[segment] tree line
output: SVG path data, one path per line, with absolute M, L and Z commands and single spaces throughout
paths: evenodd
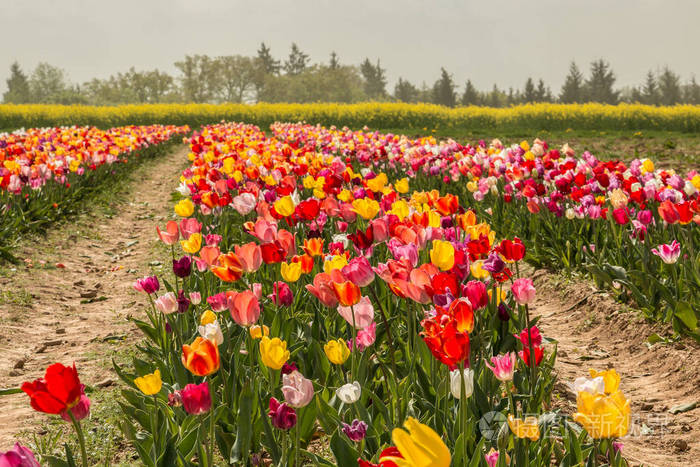
M 573 61 L 560 91 L 556 93 L 541 79 L 526 78 L 522 89 L 500 89 L 496 83 L 490 90 L 478 90 L 469 79 L 461 87 L 445 68 L 441 68 L 439 76 L 434 83 L 417 85 L 400 76 L 391 93 L 387 88 L 386 70 L 379 60 L 373 61 L 368 58 L 358 65 L 343 64 L 336 53 L 332 52 L 327 62 L 311 63 L 309 56 L 293 42 L 286 60 L 276 59 L 268 46 L 262 43 L 255 56 L 234 55 L 213 57 L 206 55 L 188 55 L 174 64 L 179 73 L 175 76 L 159 70 L 139 71 L 133 68 L 104 79 L 95 78 L 81 84 L 71 83 L 65 71 L 47 63 L 39 63 L 31 73 L 25 73 L 18 62 L 12 64 L 3 99 L 4 103 L 44 103 L 110 105 L 134 103 L 163 103 L 186 102 L 204 103 L 301 102 L 331 102 L 348 103 L 366 101 L 426 102 L 448 106 L 467 105 L 502 107 L 525 103 L 548 102 L 574 103 L 595 102 L 614 104 L 621 102 L 636 102 L 653 105 L 700 104 L 700 88 L 694 76 L 685 82 L 669 68 L 648 72 L 640 86 L 616 88 L 616 76 L 609 63 L 602 59 L 592 61 L 586 76 Z

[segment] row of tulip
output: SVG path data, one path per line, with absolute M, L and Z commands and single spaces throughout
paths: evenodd
M 304 121 L 330 125 L 345 125 L 356 128 L 366 126 L 379 129 L 406 128 L 447 128 L 488 130 L 501 133 L 507 131 L 564 131 L 569 129 L 607 131 L 665 131 L 700 132 L 700 105 L 682 105 L 659 107 L 637 104 L 610 105 L 593 103 L 583 104 L 527 104 L 504 108 L 477 107 L 473 106 L 452 108 L 429 104 L 385 103 L 370 103 L 352 104 L 322 103 L 304 104 L 177 104 L 148 104 L 115 106 L 49 105 L 34 104 L 26 105 L 0 104 L 0 128 L 9 128 L 69 125 L 93 125 L 107 128 L 120 125 L 166 123 L 195 126 L 226 120 L 239 120 L 266 126 L 278 121 Z
M 122 393 L 122 429 L 145 465 L 294 465 L 382 467 L 552 465 L 598 464 L 625 465 L 617 438 L 628 434 L 631 405 L 619 388 L 620 378 L 615 370 L 595 371 L 570 383 L 579 409 L 571 418 L 551 409 L 556 344 L 541 334 L 528 308 L 537 294 L 532 281 L 518 274 L 527 249 L 519 238 L 498 239 L 495 231 L 448 190 L 424 190 L 428 179 L 388 156 L 426 145 L 430 140 L 277 124 L 271 138 L 252 125 L 222 124 L 203 128 L 189 139 L 191 167 L 184 171 L 174 214 L 180 218 L 156 229 L 159 237 L 172 250 L 172 275 L 144 277 L 133 284 L 149 301 L 145 319 L 134 321 L 147 337 L 130 369 L 114 366 L 127 387 Z M 35 409 L 63 416 L 73 423 L 80 441 L 83 465 L 89 465 L 79 421 L 90 413 L 75 367 L 54 364 L 43 379 L 23 385 Z M 324 458 L 318 445 L 328 445 L 334 458 Z M 20 445 L 6 456 L 28 455 Z M 65 461 L 45 455 L 50 466 Z
M 452 192 L 459 195 L 465 204 L 497 227 L 501 235 L 521 237 L 528 248 L 530 263 L 568 270 L 575 268 L 585 270 L 602 286 L 608 287 L 624 301 L 632 301 L 651 317 L 671 324 L 676 331 L 700 339 L 700 251 L 695 248 L 700 240 L 700 206 L 699 202 L 700 174 L 695 170 L 682 174 L 673 170 L 657 169 L 650 159 L 636 159 L 627 164 L 620 161 L 602 161 L 586 151 L 579 156 L 567 145 L 559 149 L 550 148 L 544 141 L 524 142 L 507 147 L 498 140 L 463 146 L 454 141 L 438 142 L 431 138 L 416 140 L 376 133 L 361 136 L 308 126 L 275 125 L 272 132 L 279 135 L 291 134 L 294 145 L 319 144 L 323 148 L 337 149 L 358 146 L 360 155 L 376 150 L 385 152 L 389 166 L 416 176 L 424 188 L 438 188 L 448 183 Z
M 173 126 L 153 125 L 120 127 L 104 131 L 93 127 L 38 128 L 0 134 L 0 208 L 4 220 L 0 228 L 0 257 L 12 259 L 12 241 L 28 230 L 40 231 L 48 222 L 76 210 L 78 201 L 101 189 L 101 184 L 108 179 L 112 181 L 118 178 L 124 164 L 134 155 L 154 155 L 166 149 L 165 143 L 190 131 L 187 126 Z

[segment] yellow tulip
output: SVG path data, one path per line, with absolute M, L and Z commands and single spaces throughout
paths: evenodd
M 395 214 L 402 222 L 409 214 L 409 206 L 407 202 L 403 200 L 398 200 L 393 203 L 389 212 L 389 214 Z
M 400 467 L 449 467 L 451 463 L 451 455 L 449 450 L 438 434 L 428 426 L 421 423 L 412 417 L 408 417 L 404 423 L 404 429 L 396 428 L 392 431 L 392 439 L 403 458 L 388 456 L 382 457 L 380 461 L 391 461 Z
M 367 186 L 371 191 L 375 192 L 379 192 L 383 191 L 384 187 L 388 183 L 388 179 L 385 173 L 382 173 L 373 178 L 366 181 Z
M 350 351 L 346 343 L 343 339 L 338 339 L 336 340 L 332 340 L 325 344 L 324 349 L 326 355 L 330 362 L 338 365 L 342 365 L 346 361 L 350 355 Z
M 269 336 L 269 327 L 265 325 L 259 326 L 261 325 L 252 325 L 249 330 L 251 338 L 255 340 L 260 339 L 265 336 Z
M 602 377 L 605 383 L 605 388 L 604 390 L 606 394 L 611 394 L 617 392 L 619 387 L 620 381 L 620 377 L 616 370 L 611 368 L 607 370 L 598 372 L 593 369 L 589 369 L 589 371 L 591 378 Z
M 203 326 L 210 324 L 217 320 L 217 317 L 215 313 L 211 310 L 206 310 L 202 315 L 200 319 L 200 324 Z
M 353 211 L 362 217 L 367 220 L 372 219 L 377 215 L 380 209 L 379 203 L 375 200 L 367 198 L 361 198 L 363 199 L 358 199 L 352 202 Z
M 290 353 L 287 349 L 287 342 L 276 337 L 272 339 L 266 336 L 263 336 L 259 344 L 261 358 L 265 366 L 278 371 L 290 357 Z
M 453 246 L 450 242 L 441 240 L 434 240 L 430 255 L 431 263 L 444 272 L 453 268 L 455 261 L 455 251 Z
M 185 198 L 177 203 L 174 208 L 174 212 L 181 217 L 190 217 L 194 212 L 194 206 L 192 202 L 189 198 Z
M 577 397 L 577 411 L 574 415 L 574 420 L 581 424 L 592 438 L 596 439 L 621 437 L 626 435 L 629 429 L 630 417 L 630 403 L 621 391 L 608 395 L 602 394 L 592 394 L 586 391 L 580 391 Z
M 515 418 L 512 414 L 509 414 L 507 420 L 509 427 L 516 437 L 521 438 L 527 438 L 532 441 L 536 441 L 540 438 L 540 433 L 538 425 L 538 421 L 536 417 L 527 417 L 523 420 L 519 418 Z
M 281 272 L 282 278 L 286 281 L 291 283 L 296 282 L 300 278 L 302 271 L 301 262 L 293 262 L 289 263 L 281 262 Z
M 653 172 L 655 168 L 653 161 L 649 160 L 650 159 L 645 159 L 642 164 L 642 168 L 644 173 L 649 172 Z
M 408 178 L 405 177 L 395 182 L 394 187 L 397 192 L 403 194 L 407 193 L 409 190 L 409 185 Z
M 336 255 L 331 258 L 325 261 L 323 268 L 325 273 L 330 274 L 333 270 L 337 269 L 341 269 L 348 264 L 347 259 L 344 255 Z
M 470 269 L 472 276 L 476 279 L 483 279 L 489 276 L 489 272 L 483 269 L 483 260 L 479 260 L 474 262 L 470 264 Z
M 156 394 L 161 391 L 162 386 L 162 382 L 161 375 L 159 370 L 155 370 L 154 373 L 145 375 L 134 380 L 134 384 L 138 387 L 139 390 L 146 395 L 152 395 Z
M 200 233 L 192 233 L 189 238 L 180 242 L 184 252 L 191 254 L 197 253 L 201 249 L 202 237 Z
M 294 213 L 295 209 L 295 205 L 293 200 L 292 200 L 291 196 L 285 196 L 275 201 L 273 205 L 277 213 L 284 217 L 290 216 Z

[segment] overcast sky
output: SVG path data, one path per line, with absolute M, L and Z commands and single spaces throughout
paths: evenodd
M 261 41 L 265 41 L 279 59 L 287 55 L 292 40 L 315 61 L 326 61 L 334 49 L 344 63 L 358 64 L 364 57 L 379 58 L 386 69 L 391 89 L 399 76 L 418 84 L 435 82 L 443 65 L 461 86 L 469 78 L 482 90 L 496 83 L 502 88 L 522 87 L 527 77 L 542 78 L 558 93 L 572 58 L 583 68 L 600 56 L 611 62 L 620 86 L 640 84 L 648 70 L 668 66 L 682 76 L 683 81 L 700 72 L 700 0 L 350 0 L 110 0 L 0 0 L 0 92 L 4 91 L 10 64 L 16 59 L 27 72 L 42 60 L 65 69 L 73 82 L 82 82 L 94 77 L 104 78 L 135 65 L 136 69 L 159 69 L 174 73 L 173 63 L 187 53 L 254 55 Z

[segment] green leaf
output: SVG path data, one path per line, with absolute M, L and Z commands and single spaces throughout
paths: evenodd
M 230 454 L 230 463 L 242 462 L 245 466 L 247 462 L 250 451 L 250 446 L 252 437 L 253 393 L 249 383 L 246 383 L 240 395 L 239 401 L 238 418 L 237 423 L 238 425 L 236 439 Z
M 678 318 L 688 329 L 692 331 L 696 331 L 698 327 L 697 320 L 695 313 L 691 307 L 687 302 L 678 302 L 675 309 L 674 313 L 674 317 Z
M 331 439 L 330 446 L 339 467 L 356 467 L 359 454 L 349 443 L 345 437 L 340 435 L 340 431 L 336 431 Z

